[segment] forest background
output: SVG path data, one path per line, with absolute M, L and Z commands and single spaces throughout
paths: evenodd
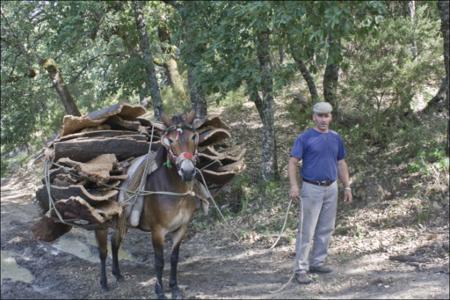
M 57 1 L 1 1 L 1 177 L 13 176 L 24 169 L 41 172 L 31 166 L 39 159 L 42 147 L 56 136 L 65 114 L 80 115 L 120 102 L 143 105 L 149 110 L 148 118 L 158 119 L 162 111 L 170 114 L 195 109 L 200 118 L 211 112 L 220 113 L 233 129 L 233 142 L 246 146 L 246 168 L 218 198 L 227 218 L 240 229 L 240 236 L 255 241 L 270 242 L 281 226 L 287 201 L 288 183 L 286 170 L 290 147 L 298 134 L 312 124 L 311 107 L 316 101 L 328 101 L 335 107 L 332 127 L 345 139 L 355 202 L 340 208 L 336 234 L 364 238 L 374 229 L 439 227 L 448 229 L 442 254 L 448 269 L 449 165 L 448 110 L 448 1 L 154 1 Z M 295 236 L 296 212 L 291 211 L 285 236 L 290 244 Z M 194 229 L 212 228 L 208 220 L 200 218 L 194 221 Z

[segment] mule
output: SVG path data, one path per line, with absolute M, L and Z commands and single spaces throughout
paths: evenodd
M 171 192 L 184 195 L 151 194 L 144 196 L 140 218 L 136 227 L 144 231 L 151 232 L 151 236 L 155 260 L 154 267 L 156 275 L 155 292 L 159 299 L 165 299 L 162 277 L 164 265 L 164 256 L 163 252 L 166 234 L 171 234 L 173 243 L 171 248 L 170 265 L 170 276 L 169 285 L 174 299 L 181 298 L 182 294 L 177 282 L 177 269 L 180 245 L 195 211 L 198 206 L 193 195 L 188 193 L 192 190 L 192 184 L 196 174 L 197 149 L 199 141 L 199 135 L 192 126 L 195 115 L 195 111 L 185 115 L 178 115 L 169 119 L 166 115 L 162 115 L 161 119 L 167 128 L 161 138 L 162 147 L 156 153 L 155 160 L 160 166 L 146 178 L 145 191 Z M 101 264 L 101 275 L 100 282 L 103 289 L 108 289 L 105 263 L 107 255 L 107 241 L 108 229 L 94 231 L 98 245 Z M 111 237 L 112 263 L 112 273 L 118 281 L 123 279 L 119 266 L 118 257 L 119 248 L 126 231 L 115 228 Z

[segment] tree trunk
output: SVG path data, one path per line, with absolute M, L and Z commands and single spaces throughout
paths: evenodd
M 306 65 L 296 52 L 293 47 L 291 43 L 290 46 L 291 54 L 299 69 L 302 75 L 308 86 L 308 88 L 310 92 L 311 98 L 313 103 L 319 102 L 320 100 L 314 80 Z
M 177 62 L 170 49 L 163 44 L 170 42 L 170 33 L 165 25 L 159 25 L 158 28 L 158 36 L 161 42 L 162 51 L 170 56 L 164 63 L 164 67 L 166 72 L 169 83 L 173 88 L 176 95 L 182 100 L 186 100 L 186 93 L 184 89 L 183 82 L 179 72 Z
M 279 60 L 281 66 L 284 63 L 285 53 L 284 47 L 281 44 L 278 49 L 279 55 Z
M 188 82 L 190 93 L 190 97 L 192 105 L 192 108 L 195 110 L 197 119 L 198 118 L 205 118 L 207 115 L 207 104 L 204 96 L 198 83 L 194 68 L 191 64 L 188 67 Z
M 150 50 L 150 45 L 148 35 L 146 29 L 146 25 L 143 14 L 142 7 L 143 3 L 139 1 L 133 1 L 133 5 L 136 25 L 139 38 L 140 49 L 141 49 L 143 56 L 146 70 L 148 78 L 150 91 L 154 112 L 155 118 L 159 121 L 162 111 L 162 101 L 159 86 L 157 81 L 155 67 L 153 62 L 153 58 L 152 54 Z
M 204 44 L 195 43 L 197 34 L 190 23 L 190 18 L 195 18 L 196 5 L 202 5 L 194 1 L 188 1 L 183 3 L 183 6 L 176 6 L 179 10 L 181 17 L 182 15 L 183 37 L 186 44 L 185 48 L 190 53 L 186 57 L 185 61 L 187 66 L 188 76 L 188 85 L 190 98 L 192 107 L 196 112 L 196 116 L 199 118 L 203 118 L 207 116 L 207 104 L 204 89 L 201 82 L 198 79 L 195 69 L 196 64 L 201 61 L 201 54 L 206 50 L 206 45 Z
M 411 25 L 413 28 L 413 38 L 411 47 L 411 51 L 414 59 L 417 57 L 418 53 L 417 44 L 415 34 L 416 23 L 416 19 L 415 15 L 416 9 L 415 1 L 414 0 L 412 1 L 408 1 L 408 10 L 411 21 Z
M 446 76 L 442 81 L 440 88 L 436 95 L 428 102 L 427 107 L 422 112 L 429 112 L 435 107 L 441 110 L 449 107 L 449 90 L 448 86 L 449 82 L 449 1 L 438 1 L 437 4 L 440 12 L 441 24 L 441 31 L 443 36 L 444 48 L 444 59 Z
M 292 56 L 292 57 L 297 65 L 298 68 L 302 74 L 303 78 L 308 86 L 309 92 L 311 95 L 311 99 L 313 103 L 320 102 L 319 93 L 317 93 L 316 83 L 315 85 L 314 80 L 314 79 L 306 66 L 304 61 L 296 54 L 292 48 L 291 52 Z
M 40 63 L 43 67 L 48 73 L 59 96 L 64 106 L 66 113 L 70 115 L 79 116 L 81 115 L 76 105 L 74 100 L 65 84 L 61 73 L 59 69 L 53 59 L 45 59 L 40 61 Z
M 335 40 L 331 34 L 329 34 L 328 39 L 329 49 L 328 53 L 327 64 L 325 70 L 323 81 L 324 99 L 328 102 L 334 107 L 335 111 L 338 111 L 337 94 L 338 77 L 339 69 L 339 64 L 337 63 L 337 59 L 340 54 L 340 42 Z
M 274 124 L 274 114 L 273 107 L 274 103 L 273 92 L 273 80 L 271 66 L 269 46 L 270 38 L 270 33 L 268 31 L 258 33 L 257 38 L 257 45 L 256 50 L 260 68 L 262 99 L 254 88 L 251 94 L 251 98 L 255 103 L 263 125 L 262 140 L 262 150 L 261 171 L 263 180 L 267 181 L 279 178 L 278 170 L 276 142 Z

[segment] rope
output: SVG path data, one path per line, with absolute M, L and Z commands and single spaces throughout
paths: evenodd
M 283 233 L 284 232 L 288 217 L 289 212 L 293 199 L 291 198 L 289 202 L 288 207 L 286 211 L 286 212 L 283 225 L 282 224 L 282 228 L 278 236 L 278 237 L 271 247 L 270 246 L 269 250 L 274 248 L 276 246 L 280 239 Z
M 274 248 L 276 246 L 280 239 L 285 229 L 285 227 L 287 222 L 288 216 L 293 199 L 291 197 L 286 212 L 284 220 L 281 231 L 280 232 L 277 239 L 269 249 L 270 250 Z M 269 291 L 269 293 L 274 294 L 272 293 L 277 293 L 285 289 L 292 281 L 295 276 L 295 272 L 294 271 L 288 281 L 284 284 L 278 289 L 274 291 Z
M 44 174 L 47 192 L 48 193 L 49 205 L 49 209 L 46 214 L 49 218 L 51 215 L 51 211 L 54 210 L 57 216 L 61 223 L 67 224 L 62 217 L 59 211 L 57 210 L 52 197 L 51 195 L 50 182 L 49 169 L 49 165 L 51 162 L 47 160 L 44 166 Z
M 221 163 L 219 162 L 221 161 L 217 159 L 213 159 L 212 162 L 201 168 L 201 170 L 205 169 L 211 165 L 217 162 Z
M 205 187 L 215 207 L 222 219 L 229 228 L 228 228 L 238 241 L 240 240 L 239 236 L 233 231 L 230 225 L 225 218 L 217 204 L 214 199 L 209 190 L 203 175 L 201 170 L 197 168 L 196 169 L 199 173 L 200 174 Z
M 288 281 L 289 282 L 286 282 L 283 286 L 278 289 L 274 291 L 269 291 L 269 293 L 274 294 L 272 293 L 277 293 L 285 289 L 292 281 L 295 276 L 295 272 L 293 272 L 291 276 Z
M 142 192 L 147 178 L 149 165 L 151 151 L 152 141 L 153 143 L 154 126 L 152 122 L 152 127 L 150 140 L 149 147 L 145 163 L 145 167 L 140 182 L 137 192 L 124 201 L 127 202 L 133 199 L 133 201 L 132 205 L 134 205 L 138 198 L 138 196 Z

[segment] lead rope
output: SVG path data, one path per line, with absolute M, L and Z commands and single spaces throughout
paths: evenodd
M 210 192 L 203 175 L 201 170 L 197 168 L 196 169 L 199 173 L 200 174 L 205 187 L 209 195 L 209 196 L 213 203 L 216 209 L 224 222 L 228 227 L 228 228 L 232 234 L 236 237 L 237 241 L 241 240 L 240 239 L 239 237 L 231 227 L 231 226 L 227 221 L 221 211 L 214 199 Z
M 276 246 L 280 239 L 285 229 L 286 224 L 287 222 L 288 216 L 293 199 L 291 197 L 286 212 L 283 225 L 281 230 L 279 234 L 277 239 L 269 249 L 270 250 L 274 248 Z M 287 282 L 284 284 L 278 289 L 274 291 L 270 291 L 268 292 L 272 294 L 277 293 L 283 290 L 291 283 L 295 276 L 295 271 L 294 271 Z
M 283 226 L 282 224 L 282 228 L 279 234 L 277 239 L 276 240 L 269 249 L 270 250 L 274 248 L 276 246 L 280 239 L 285 229 L 285 227 L 287 222 L 288 216 L 293 199 L 291 198 L 288 205 L 285 216 Z

